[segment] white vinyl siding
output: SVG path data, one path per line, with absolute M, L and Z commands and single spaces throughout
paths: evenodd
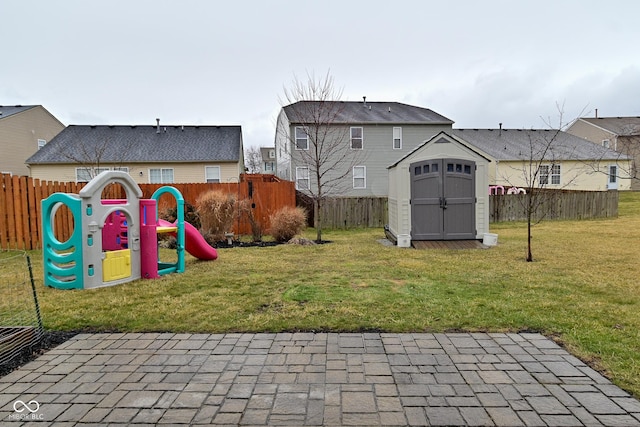
M 309 146 L 308 137 L 308 135 L 303 127 L 295 127 L 295 146 L 296 150 L 308 150 Z
M 353 166 L 353 189 L 366 189 L 366 166 Z
M 205 182 L 210 183 L 220 183 L 221 181 L 221 171 L 219 166 L 206 166 L 205 169 Z
M 394 127 L 393 130 L 393 143 L 392 147 L 394 150 L 398 150 L 402 149 L 402 128 L 400 127 Z
M 173 168 L 153 168 L 149 170 L 149 182 L 154 183 L 167 184 L 174 183 L 174 172 Z
M 351 149 L 357 150 L 363 149 L 363 128 L 361 127 L 351 127 L 350 129 L 350 133 Z
M 310 188 L 309 175 L 309 171 L 308 167 L 296 167 L 296 190 L 307 190 Z

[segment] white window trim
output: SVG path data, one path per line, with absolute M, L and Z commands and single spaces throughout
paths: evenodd
M 562 181 L 562 166 L 558 163 L 553 163 L 555 164 L 540 165 L 538 180 L 539 186 L 556 186 L 561 185 Z M 556 167 L 558 172 L 555 172 Z
M 217 183 L 218 183 L 222 182 L 221 169 L 222 168 L 218 165 L 211 165 L 203 167 L 205 168 L 204 173 L 205 182 L 209 184 L 209 177 L 207 171 L 210 169 L 217 169 L 218 171 L 218 179 Z M 212 183 L 216 183 L 215 181 L 211 181 Z
M 295 188 L 298 190 L 309 190 L 310 188 L 309 168 L 307 167 L 296 167 L 296 173 Z M 303 180 L 307 182 L 307 184 L 306 188 L 301 188 L 299 185 L 299 181 L 303 181 Z M 303 176 L 303 171 L 306 171 L 306 177 Z
M 45 146 L 47 142 L 45 139 L 39 139 L 41 138 L 37 139 L 38 150 Z
M 363 127 L 359 126 L 353 126 L 351 127 L 350 128 L 350 146 L 351 150 L 363 150 L 364 148 L 364 131 Z M 353 130 L 355 129 L 360 129 L 361 137 L 357 138 L 353 138 Z M 360 148 L 354 148 L 354 139 L 359 139 L 360 141 Z
M 86 167 L 76 167 L 75 170 L 75 178 L 77 183 L 80 182 L 89 182 L 93 177 L 97 176 L 100 172 L 111 170 L 111 168 L 107 167 L 97 167 L 90 166 Z M 87 171 L 89 176 L 87 180 L 79 180 L 78 173 L 79 170 L 83 170 Z
M 352 170 L 353 180 L 353 189 L 366 189 L 366 166 L 354 166 Z M 362 186 L 356 186 L 356 179 L 360 179 L 364 182 Z M 356 170 L 362 170 L 362 176 L 356 176 Z
M 304 127 L 300 126 L 296 126 L 294 130 L 294 149 L 300 151 L 307 151 L 309 148 L 309 136 Z M 302 140 L 306 141 L 305 148 L 299 148 L 298 145 L 298 140 Z M 299 129 L 304 133 L 305 137 L 306 138 L 298 138 L 298 129 Z
M 167 184 L 171 184 L 175 183 L 175 179 L 174 168 L 149 168 L 148 171 L 148 182 L 150 183 Z M 152 182 L 151 179 L 151 171 L 154 170 L 160 170 L 160 181 L 162 182 Z M 165 170 L 171 170 L 172 172 L 172 178 L 173 178 L 171 182 L 165 182 L 163 178 L 163 171 L 167 171 Z
M 402 128 L 400 127 L 393 127 L 392 134 L 392 149 L 397 150 L 401 150 L 402 148 Z M 399 141 L 399 147 L 396 147 L 396 139 L 400 140 Z

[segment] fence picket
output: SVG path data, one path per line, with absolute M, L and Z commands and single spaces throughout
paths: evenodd
M 81 183 L 34 180 L 29 177 L 21 177 L 8 174 L 0 174 L 0 249 L 36 249 L 42 247 L 42 221 L 41 200 L 57 192 L 78 194 L 85 184 Z M 254 218 L 262 225 L 263 231 L 269 228 L 269 216 L 282 206 L 295 206 L 295 187 L 293 182 L 277 180 L 274 176 L 264 175 L 259 176 L 247 175 L 238 183 L 205 183 L 171 184 L 182 193 L 186 203 L 194 206 L 199 195 L 205 191 L 218 190 L 236 195 L 238 200 L 249 199 Z M 56 212 L 54 220 L 56 238 L 62 241 L 68 239 L 73 229 L 74 220 L 68 209 L 64 208 Z M 240 236 L 251 234 L 251 226 L 246 216 L 237 218 L 233 232 Z M 103 198 L 124 198 L 123 189 L 120 185 L 106 188 L 103 194 Z M 164 185 L 158 184 L 139 184 L 145 198 L 150 197 L 154 191 Z M 176 204 L 171 198 L 161 199 L 160 209 L 168 207 L 170 203 Z M 249 195 L 249 185 L 251 185 L 251 199 Z

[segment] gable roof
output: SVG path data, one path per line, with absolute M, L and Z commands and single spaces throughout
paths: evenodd
M 562 131 L 551 129 L 453 129 L 451 133 L 461 139 L 497 160 L 542 160 L 535 157 L 544 152 L 545 147 L 551 144 L 551 148 L 547 153 L 544 159 L 553 160 L 606 160 L 627 159 L 629 157 L 581 138 Z
M 27 164 L 75 163 L 93 161 L 97 159 L 102 163 L 138 163 L 161 162 L 169 163 L 192 162 L 239 162 L 241 153 L 242 139 L 240 126 L 159 126 L 118 126 L 102 125 L 98 126 L 70 125 L 28 159 Z
M 314 116 L 324 111 L 331 117 L 321 121 L 330 124 L 443 124 L 452 125 L 453 121 L 429 109 L 396 102 L 365 102 L 343 101 L 299 101 L 282 108 L 292 124 L 314 123 L 318 121 Z
M 10 116 L 36 107 L 36 105 L 23 106 L 21 105 L 17 105 L 15 106 L 0 106 L 0 120 L 2 119 Z
M 640 117 L 600 117 L 596 118 L 581 118 L 577 119 L 580 120 L 608 131 L 620 136 L 640 135 Z
M 446 131 L 441 131 L 430 138 L 417 146 L 406 154 L 387 167 L 387 169 L 393 168 L 406 159 L 414 155 L 414 154 L 425 146 L 435 141 L 435 143 L 446 142 L 450 142 L 446 140 L 454 141 L 458 143 L 478 156 L 483 158 L 491 162 L 491 159 L 484 153 L 483 153 L 473 146 L 467 142 Z

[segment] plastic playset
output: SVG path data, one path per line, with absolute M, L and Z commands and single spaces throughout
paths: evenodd
M 143 278 L 156 278 L 169 273 L 182 273 L 185 269 L 185 250 L 195 257 L 204 260 L 216 260 L 217 250 L 209 245 L 195 227 L 184 221 L 184 200 L 181 193 L 174 187 L 164 186 L 155 191 L 150 199 L 143 199 L 141 189 L 126 172 L 118 171 L 104 171 L 94 178 L 78 194 L 56 193 L 42 200 L 44 284 L 48 286 L 63 289 L 85 289 L 116 285 Z M 64 204 L 73 217 L 73 229 L 68 240 L 61 242 L 55 237 L 55 212 Z M 161 262 L 159 258 L 158 234 L 170 233 L 176 237 L 177 262 Z M 158 199 L 165 193 L 172 195 L 176 202 L 177 219 L 174 224 L 158 218 Z M 105 186 L 118 182 L 124 189 L 127 199 L 100 199 Z

